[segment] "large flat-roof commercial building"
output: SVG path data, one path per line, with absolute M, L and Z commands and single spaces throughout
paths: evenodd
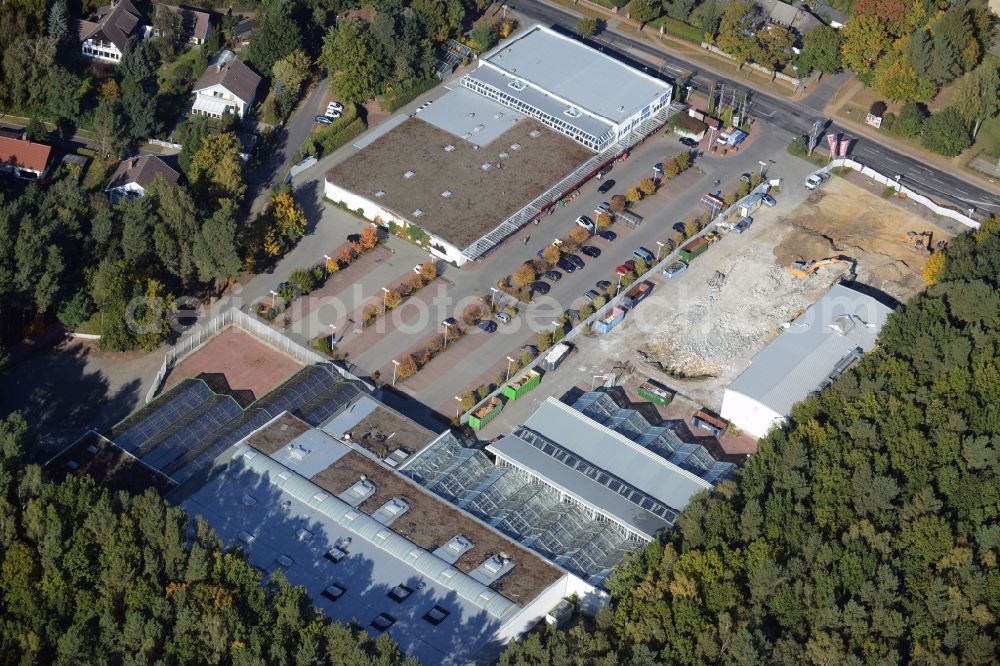
M 420 229 L 409 234 L 434 255 L 459 265 L 482 257 L 630 147 L 659 128 L 680 106 L 671 104 L 672 85 L 641 72 L 587 46 L 540 26 L 533 26 L 480 57 L 477 68 L 455 83 L 452 90 L 408 116 L 395 116 L 363 136 L 353 146 L 359 150 L 326 173 L 325 196 L 383 226 Z
M 524 545 L 596 586 L 601 585 L 613 567 L 628 553 L 641 549 L 661 531 L 670 527 L 692 495 L 711 488 L 736 468 L 731 462 L 717 460 L 701 444 L 683 441 L 671 424 L 652 423 L 638 411 L 622 404 L 606 391 L 586 392 L 571 406 L 549 397 L 523 425 L 482 449 L 463 446 L 453 438 L 441 438 L 405 462 L 399 469 L 426 487 L 477 516 Z
M 641 123 L 671 103 L 672 85 L 625 64 L 572 38 L 535 24 L 479 57 L 479 66 L 460 81 L 466 87 L 535 119 L 595 151 L 600 151 L 626 135 Z
M 315 603 L 331 619 L 391 636 L 405 653 L 426 664 L 491 663 L 507 641 L 532 628 L 568 596 L 576 595 L 591 613 L 607 600 L 607 594 L 398 472 L 398 468 L 443 438 L 384 404 L 370 386 L 324 362 L 305 366 L 246 405 L 232 395 L 245 368 L 228 365 L 224 377 L 185 377 L 109 431 L 107 438 L 91 431 L 46 464 L 57 477 L 88 473 L 112 488 L 138 493 L 152 487 L 193 516 L 203 516 L 227 546 L 240 548 L 266 581 L 279 570 L 294 585 L 303 585 Z M 230 329 L 224 328 L 185 357 L 175 359 L 174 369 L 200 366 L 188 363 Z
M 880 331 L 892 310 L 874 298 L 844 285 L 837 284 L 823 297 L 793 321 L 766 347 L 754 356 L 749 367 L 725 389 L 721 415 L 755 437 L 763 437 L 772 427 L 781 423 L 789 414 L 794 404 L 826 386 L 846 371 L 874 346 Z

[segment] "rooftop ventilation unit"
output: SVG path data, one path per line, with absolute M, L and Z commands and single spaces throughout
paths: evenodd
M 469 112 L 467 115 L 468 118 L 475 118 L 476 116 L 475 112 Z
M 242 497 L 241 502 L 245 507 L 251 507 L 257 504 L 258 500 L 250 494 L 246 494 Z
M 449 144 L 445 146 L 444 150 L 447 152 L 452 152 L 455 150 L 455 146 L 451 144 Z
M 374 484 L 365 478 L 362 478 L 338 496 L 339 498 L 355 508 L 375 494 L 376 488 Z
M 478 133 L 485 129 L 485 125 L 481 124 L 477 124 L 473 129 L 474 132 Z
M 509 153 L 505 151 L 499 153 L 498 157 L 502 159 L 505 159 L 509 157 Z
M 409 508 L 409 504 L 404 500 L 398 497 L 394 497 L 380 507 L 371 517 L 381 524 L 388 527 L 398 518 L 407 512 Z
M 496 112 L 493 117 L 497 120 L 501 119 L 504 115 L 502 112 Z
M 849 315 L 842 315 L 835 318 L 828 326 L 841 336 L 848 334 L 856 326 L 854 321 Z
M 91 454 L 96 454 L 98 450 L 96 446 L 92 444 L 87 447 L 87 451 Z
M 416 173 L 411 170 L 407 170 L 403 175 L 404 178 L 408 179 L 412 178 L 415 174 Z
M 470 573 L 471 577 L 485 585 L 489 585 L 502 577 L 511 571 L 515 566 L 508 554 L 502 552 L 487 559 L 478 567 Z
M 346 592 L 346 588 L 338 584 L 334 583 L 324 589 L 321 595 L 331 601 L 335 601 L 341 597 Z
M 77 470 L 79 466 L 77 462 L 73 460 L 71 460 L 67 462 L 67 467 L 71 470 Z
M 520 150 L 521 146 L 519 143 L 515 143 L 510 146 L 511 151 L 515 151 Z
M 413 214 L 415 218 L 419 218 L 423 216 L 424 215 L 424 211 L 422 209 L 418 208 L 413 211 Z
M 456 535 L 447 542 L 433 551 L 434 555 L 450 564 L 454 564 L 460 557 L 473 548 L 473 543 L 468 539 L 461 535 Z
M 384 196 L 386 194 L 384 190 L 379 190 L 374 193 L 374 197 L 380 198 Z
M 292 461 L 302 462 L 312 451 L 300 445 L 291 444 L 289 447 L 289 455 Z
M 399 584 L 390 591 L 387 595 L 388 597 L 397 603 L 401 603 L 407 599 L 412 594 L 414 590 L 404 584 Z
M 301 528 L 296 531 L 296 539 L 303 542 L 312 539 L 313 533 L 307 529 Z
M 493 166 L 494 165 L 490 162 L 486 162 L 481 165 L 481 169 L 485 171 L 490 170 Z
M 450 190 L 446 190 L 440 195 L 444 198 L 450 198 L 454 195 L 453 194 Z
M 466 140 L 470 139 L 472 135 L 470 132 L 467 132 L 463 134 L 461 138 L 465 140 Z
M 539 130 L 535 129 L 529 132 L 529 136 L 532 138 L 537 138 L 541 136 L 541 132 Z

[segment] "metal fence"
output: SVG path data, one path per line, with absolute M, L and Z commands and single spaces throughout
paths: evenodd
M 321 363 L 330 365 L 347 379 L 358 380 L 356 376 L 333 364 L 324 356 L 292 340 L 281 332 L 274 329 L 253 316 L 234 307 L 217 315 L 204 325 L 199 327 L 166 352 L 164 360 L 146 396 L 147 404 L 152 401 L 170 370 L 180 361 L 201 347 L 228 326 L 236 326 L 266 344 L 306 365 Z

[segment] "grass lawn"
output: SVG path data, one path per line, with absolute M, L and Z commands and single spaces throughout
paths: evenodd
M 991 156 L 995 158 L 1000 158 L 1000 116 L 998 116 L 983 122 L 976 137 L 975 147 L 981 147 L 984 154 Z
M 197 62 L 201 54 L 199 49 L 195 48 L 190 48 L 181 53 L 175 61 L 166 65 L 160 67 L 157 73 L 158 83 L 160 88 L 173 88 L 177 86 L 178 75 L 183 73 L 182 69 L 186 67 L 190 72 L 189 77 L 195 80 L 201 75 L 201 71 L 195 71 Z

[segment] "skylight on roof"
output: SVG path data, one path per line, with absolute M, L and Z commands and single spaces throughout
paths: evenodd
M 321 595 L 331 601 L 336 601 L 346 592 L 346 588 L 340 584 L 334 583 L 325 588 L 322 592 Z
M 407 599 L 413 593 L 413 589 L 410 588 L 403 584 L 399 584 L 387 593 L 388 597 L 397 603 L 401 603 Z
M 396 618 L 386 613 L 381 613 L 372 621 L 371 626 L 380 632 L 384 632 L 396 622 Z
M 438 625 L 446 619 L 450 615 L 450 611 L 438 605 L 434 605 L 423 617 L 424 620 L 433 625 Z
M 567 117 L 574 118 L 578 118 L 583 114 L 578 108 L 574 107 L 569 107 L 563 112 Z
M 518 79 L 514 79 L 507 85 L 512 89 L 516 91 L 523 91 L 528 85 L 522 80 Z

